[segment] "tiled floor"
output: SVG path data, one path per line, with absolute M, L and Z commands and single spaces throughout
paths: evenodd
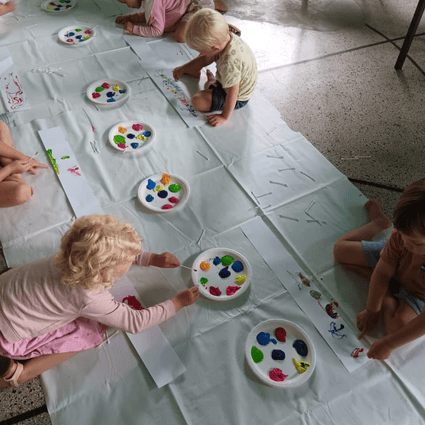
M 225 17 L 242 30 L 242 36 L 255 52 L 260 73 L 258 88 L 278 110 L 293 130 L 300 132 L 347 177 L 363 181 L 368 184 L 355 183 L 367 197 L 377 199 L 390 217 L 400 195 L 397 191 L 378 186 L 402 188 L 425 175 L 423 163 L 425 127 L 424 113 L 425 87 L 425 37 L 420 35 L 425 29 L 425 18 L 419 28 L 409 54 L 420 68 L 407 59 L 402 72 L 395 72 L 394 67 L 399 51 L 388 39 L 400 47 L 417 5 L 417 0 L 359 0 L 355 2 L 351 0 L 228 0 L 229 11 Z M 38 381 L 34 380 L 18 389 L 0 391 L 0 425 L 9 423 L 50 425 L 49 414 L 43 413 L 22 421 L 9 421 L 5 420 L 44 406 L 44 396 Z

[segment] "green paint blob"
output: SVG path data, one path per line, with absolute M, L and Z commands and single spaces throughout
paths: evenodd
M 261 362 L 263 360 L 264 356 L 263 352 L 261 350 L 254 346 L 252 346 L 251 352 L 251 356 L 254 362 L 257 363 Z
M 232 264 L 234 260 L 230 255 L 226 255 L 222 257 L 221 262 L 223 266 L 228 266 Z
M 115 135 L 113 139 L 116 145 L 117 144 L 124 143 L 125 145 L 125 137 L 124 137 L 120 135 Z
M 71 157 L 69 156 L 62 156 L 61 159 L 63 160 L 68 159 Z
M 200 279 L 200 283 L 203 285 L 205 285 L 208 281 L 208 279 L 203 277 L 203 278 Z
M 170 192 L 176 193 L 180 191 L 181 190 L 181 186 L 177 184 L 174 184 L 170 185 L 168 189 L 169 189 Z
M 75 29 L 76 32 L 81 32 L 83 30 L 79 29 Z
M 101 92 L 105 89 L 102 87 L 97 87 L 95 90 L 95 92 Z

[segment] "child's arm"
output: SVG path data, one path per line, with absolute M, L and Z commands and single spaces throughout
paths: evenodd
M 186 74 L 196 78 L 200 78 L 201 70 L 212 63 L 216 60 L 216 55 L 208 56 L 200 54 L 199 56 L 183 65 L 175 68 L 173 71 L 173 78 L 178 81 L 182 75 Z
M 22 174 L 31 169 L 32 167 L 28 161 L 16 160 L 15 160 L 10 163 L 4 167 L 0 168 L 0 182 L 1 182 L 11 175 L 16 174 Z
M 237 100 L 239 92 L 239 82 L 233 86 L 226 89 L 226 97 L 224 106 L 223 110 L 221 114 L 213 114 L 208 116 L 208 120 L 211 125 L 215 126 L 219 126 L 225 124 L 229 120 L 232 113 L 235 107 Z
M 34 159 L 32 159 L 10 146 L 4 143 L 0 143 L 0 157 L 8 159 L 14 161 L 10 165 L 15 164 L 13 168 L 6 166 L 1 169 L 3 170 L 8 168 L 9 172 L 7 175 L 0 179 L 0 182 L 9 175 L 12 174 L 20 174 L 24 172 L 28 171 L 32 174 L 36 174 L 37 168 L 47 168 L 47 166 L 38 162 Z M 23 163 L 27 163 L 29 165 L 24 167 Z M 0 140 L 1 138 L 1 129 L 0 131 Z M 18 163 L 22 164 L 18 167 Z M 22 171 L 19 171 L 24 168 L 26 168 Z
M 143 251 L 135 258 L 134 264 L 141 266 L 154 266 L 162 268 L 175 268 L 180 266 L 181 264 L 177 257 L 169 252 L 165 252 L 161 254 L 157 254 L 147 251 Z
M 366 309 L 357 316 L 357 326 L 361 332 L 358 338 L 360 340 L 373 328 L 376 323 L 382 304 L 382 302 L 387 292 L 390 280 L 396 271 L 396 266 L 387 263 L 380 259 L 377 264 L 372 274 L 369 288 L 368 297 L 366 305 Z
M 15 6 L 14 1 L 10 1 L 4 4 L 0 4 L 0 16 L 6 14 L 15 10 Z

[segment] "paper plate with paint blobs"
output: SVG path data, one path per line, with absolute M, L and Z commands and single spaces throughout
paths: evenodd
M 201 253 L 195 260 L 192 267 L 192 278 L 194 285 L 198 286 L 201 294 L 207 298 L 217 301 L 227 301 L 241 296 L 248 288 L 250 284 L 252 274 L 250 265 L 246 258 L 241 254 L 234 250 L 226 248 L 214 248 Z
M 182 177 L 169 173 L 163 173 L 150 176 L 141 183 L 138 190 L 138 197 L 141 203 L 147 208 L 153 211 L 162 213 L 171 212 L 178 210 L 187 202 L 190 194 L 190 189 L 188 184 Z
M 130 87 L 124 82 L 114 79 L 102 79 L 94 82 L 88 86 L 86 93 L 88 99 L 101 109 L 113 109 L 122 106 L 129 98 L 131 94 Z
M 60 41 L 67 45 L 75 47 L 86 45 L 87 43 L 91 42 L 93 38 L 96 34 L 95 29 L 91 30 L 90 26 L 84 25 L 85 26 L 72 25 L 74 26 L 69 26 L 62 29 L 58 32 L 58 37 Z
M 41 8 L 45 11 L 51 13 L 62 13 L 67 11 L 71 9 L 76 5 L 77 1 L 75 0 L 47 0 L 43 2 L 42 1 Z
M 153 144 L 155 137 L 155 129 L 150 125 L 142 122 L 130 121 L 117 123 L 109 132 L 109 141 L 114 148 L 124 153 L 140 152 L 140 151 L 149 149 Z
M 290 321 L 281 319 L 271 319 L 260 323 L 252 329 L 248 336 L 246 341 L 245 352 L 247 361 L 252 370 L 261 381 L 271 386 L 278 388 L 294 388 L 304 383 L 312 376 L 316 362 L 316 356 L 314 347 L 310 338 L 304 330 L 296 324 Z

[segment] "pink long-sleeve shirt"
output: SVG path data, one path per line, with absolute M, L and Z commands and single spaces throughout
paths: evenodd
M 67 324 L 79 317 L 84 317 L 127 332 L 136 333 L 156 325 L 174 316 L 175 310 L 174 303 L 170 300 L 140 311 L 134 310 L 124 303 L 115 300 L 109 290 L 102 288 L 93 291 L 79 288 L 71 288 L 61 283 L 60 273 L 54 264 L 53 256 L 19 267 L 13 268 L 0 276 L 0 331 L 6 340 L 12 343 L 27 338 L 32 338 L 46 334 Z M 149 256 L 144 252 L 135 260 L 138 265 L 146 263 Z
M 134 25 L 133 30 L 133 34 L 146 37 L 158 37 L 162 35 L 165 29 L 172 27 L 185 13 L 190 3 L 190 0 L 154 0 L 150 15 L 150 18 L 148 22 L 148 26 Z

